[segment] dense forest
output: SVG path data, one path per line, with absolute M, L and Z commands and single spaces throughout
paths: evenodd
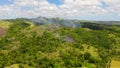
M 112 60 L 120 61 L 120 27 L 119 25 L 109 24 L 102 24 L 93 22 L 76 21 L 62 20 L 58 18 L 54 19 L 50 21 L 51 22 L 55 22 L 51 24 L 52 23 L 47 23 L 49 21 L 45 21 L 46 23 L 42 22 L 42 24 L 38 22 L 34 22 L 34 20 L 23 19 L 21 18 L 22 19 L 2 20 L 0 22 L 0 68 L 110 68 Z M 70 24 L 66 22 L 71 22 L 71 24 Z M 75 25 L 72 23 L 75 22 Z M 71 26 L 67 26 L 67 24 L 69 25 Z

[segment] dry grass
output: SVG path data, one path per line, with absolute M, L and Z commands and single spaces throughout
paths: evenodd
M 112 60 L 111 65 L 111 67 L 109 68 L 120 68 L 120 61 Z
M 0 27 L 3 28 L 8 29 L 9 27 L 10 24 L 11 26 L 11 23 L 7 21 L 2 21 L 1 19 L 0 23 Z
M 84 50 L 83 52 L 86 53 L 87 52 L 91 53 L 91 55 L 97 58 L 100 58 L 98 52 L 97 48 L 94 47 L 86 44 L 81 45 L 83 46 Z
M 20 64 L 15 64 L 11 65 L 3 68 L 20 68 L 19 65 Z M 35 68 L 30 66 L 29 66 L 26 64 L 21 65 L 25 68 Z

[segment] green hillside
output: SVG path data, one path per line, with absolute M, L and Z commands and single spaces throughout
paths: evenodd
M 8 29 L 11 24 L 9 21 L 0 20 L 0 27 L 3 28 Z
M 6 29 L 7 29 L 7 34 L 4 36 L 0 36 L 0 68 L 102 68 L 111 67 L 111 62 L 109 61 L 113 60 L 120 61 L 120 30 L 119 32 L 120 28 L 118 25 L 109 25 L 90 23 L 83 23 L 81 27 L 77 28 L 68 27 L 51 24 L 39 25 L 34 25 L 33 23 L 23 19 L 15 19 L 17 20 L 0 21 L 0 27 Z

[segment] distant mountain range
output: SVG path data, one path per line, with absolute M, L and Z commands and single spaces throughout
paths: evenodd
M 79 27 L 80 25 L 80 24 L 78 20 L 71 20 L 58 18 L 48 18 L 42 17 L 39 17 L 30 19 L 29 20 L 35 23 L 36 24 L 41 24 L 39 25 L 48 24 L 55 24 L 61 26 L 74 27 Z
M 59 24 L 65 26 L 73 26 L 73 27 L 81 23 L 85 23 L 86 22 L 91 23 L 95 23 L 108 24 L 113 24 L 120 25 L 120 21 L 96 21 L 82 20 L 71 20 L 59 18 L 50 18 L 42 17 L 39 17 L 30 19 L 29 20 L 37 24 Z
M 81 27 L 81 24 L 84 23 L 96 23 L 101 24 L 114 25 L 120 25 L 120 21 L 96 21 L 82 20 L 73 20 L 58 18 L 59 17 L 55 18 L 50 18 L 42 17 L 38 17 L 36 18 L 32 18 L 30 19 L 24 18 L 10 19 L 11 20 L 15 21 L 14 20 L 16 21 L 21 20 L 21 21 L 26 20 L 32 22 L 37 25 L 43 25 L 48 24 L 52 24 L 60 26 L 73 27 L 73 28 L 76 27 Z

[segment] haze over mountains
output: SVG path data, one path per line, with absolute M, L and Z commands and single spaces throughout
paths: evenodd
M 66 22 L 67 23 L 72 24 L 72 23 L 85 22 L 91 22 L 95 23 L 108 24 L 119 24 L 120 22 L 120 21 L 101 21 L 87 20 L 79 20 L 75 19 L 77 20 L 73 19 L 72 20 L 68 19 L 65 19 L 57 17 L 55 18 L 50 18 L 42 17 L 39 17 L 30 19 L 32 21 L 36 23 L 41 23 L 39 24 L 46 23 L 50 23 L 48 24 L 57 23 L 61 23 L 61 24 Z
M 120 21 L 101 21 L 87 20 L 83 20 L 71 19 L 73 20 L 69 19 L 65 19 L 57 17 L 55 18 L 50 18 L 44 17 L 38 16 L 40 17 L 32 18 L 15 18 L 17 19 L 21 19 L 30 21 L 34 23 L 35 24 L 39 25 L 48 24 L 52 24 L 64 26 L 73 27 L 73 28 L 76 27 L 80 27 L 81 23 L 92 23 L 105 24 L 118 25 L 120 25 Z M 13 19 L 6 19 L 7 20 L 15 20 Z M 4 19 L 4 20 L 5 20 L 5 19 Z
M 38 25 L 47 24 L 54 24 L 64 26 L 71 27 L 75 28 L 73 27 L 80 27 L 81 23 L 92 23 L 105 24 L 118 25 L 120 25 L 120 21 L 101 21 L 87 20 L 78 20 L 72 19 L 74 20 L 60 18 L 56 17 L 57 18 L 52 18 L 42 17 L 40 16 L 36 18 L 26 19 L 34 23 L 35 24 L 40 24 Z

